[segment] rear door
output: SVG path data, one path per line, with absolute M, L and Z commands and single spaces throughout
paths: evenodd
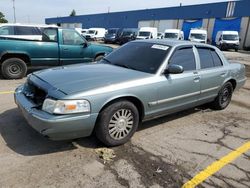
M 201 91 L 200 100 L 205 100 L 210 99 L 216 97 L 218 93 L 220 88 L 224 81 L 227 74 L 227 72 L 223 66 L 223 64 L 215 49 L 207 47 L 202 47 L 196 46 L 199 57 L 200 66 L 199 69 L 199 73 L 201 77 Z
M 61 37 L 62 40 L 60 42 L 60 60 L 62 65 L 73 64 L 79 63 L 88 62 L 92 61 L 94 57 L 91 56 L 93 56 L 92 52 L 91 47 L 85 46 L 85 44 L 87 44 L 86 40 L 81 37 L 79 33 L 74 30 L 62 30 Z
M 200 92 L 200 78 L 199 74 L 196 69 L 197 65 L 196 64 L 196 58 L 193 50 L 193 46 L 186 46 L 180 48 L 175 51 L 169 61 L 169 64 L 173 64 L 180 65 L 184 68 L 184 72 L 180 74 L 172 74 L 162 75 L 164 81 L 161 82 L 159 89 L 159 93 L 158 104 L 159 108 L 163 111 L 170 111 L 168 112 L 176 111 L 180 109 L 184 109 L 190 107 L 195 106 L 199 98 Z

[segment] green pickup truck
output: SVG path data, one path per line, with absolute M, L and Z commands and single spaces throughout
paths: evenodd
M 26 75 L 28 67 L 46 67 L 66 65 L 81 63 L 98 61 L 103 58 L 104 55 L 109 53 L 113 50 L 111 47 L 100 45 L 88 43 L 77 31 L 70 29 L 46 28 L 41 36 L 42 40 L 37 40 L 13 39 L 4 37 L 0 37 L 0 60 L 1 72 L 4 78 L 9 79 L 18 79 L 22 78 Z

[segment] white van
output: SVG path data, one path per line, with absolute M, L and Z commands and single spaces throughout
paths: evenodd
M 239 33 L 236 31 L 218 31 L 216 36 L 215 43 L 216 41 L 216 46 L 222 50 L 231 49 L 235 49 L 233 50 L 238 51 L 240 42 Z
M 44 28 L 49 28 L 53 27 L 54 28 L 58 28 L 58 26 L 54 25 L 35 25 L 29 24 L 11 23 L 7 23 L 5 24 L 0 24 L 0 36 L 2 37 L 15 38 L 19 39 L 36 40 L 42 40 L 42 33 Z
M 139 29 L 139 33 L 136 39 L 157 39 L 157 35 L 158 33 L 157 28 L 153 27 L 142 27 Z
M 191 29 L 190 32 L 189 37 L 188 39 L 193 42 L 206 43 L 207 43 L 207 31 L 202 29 Z
M 88 40 L 95 40 L 93 41 L 99 40 L 103 40 L 105 36 L 106 31 L 105 28 L 89 28 L 85 35 L 85 38 Z
M 164 33 L 164 38 L 167 39 L 182 40 L 184 40 L 184 32 L 178 29 L 166 29 Z

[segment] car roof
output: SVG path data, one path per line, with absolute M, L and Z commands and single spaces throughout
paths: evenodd
M 161 39 L 147 39 L 143 40 L 136 40 L 132 42 L 135 42 L 150 43 L 154 44 L 165 45 L 173 47 L 189 45 L 193 45 L 205 47 L 214 48 L 215 50 L 215 47 L 211 45 L 207 44 L 200 43 L 196 42 L 187 41 L 183 40 L 177 40 Z
M 57 28 L 59 26 L 54 25 L 40 24 L 28 24 L 14 23 L 2 23 L 4 24 L 0 24 L 0 26 L 18 26 L 33 27 L 53 27 Z

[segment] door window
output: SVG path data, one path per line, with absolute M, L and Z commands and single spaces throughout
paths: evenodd
M 65 30 L 62 32 L 63 40 L 63 44 L 68 45 L 81 45 L 85 43 L 85 42 L 81 36 L 79 34 L 73 30 Z
M 47 28 L 43 30 L 42 39 L 43 41 L 50 42 L 57 42 L 58 40 L 58 36 L 57 36 L 58 34 L 57 29 L 53 29 Z
M 195 58 L 192 47 L 186 47 L 188 48 L 183 48 L 176 50 L 170 60 L 170 64 L 174 64 L 182 66 L 185 72 L 186 71 L 195 70 L 196 68 L 196 63 Z
M 0 27 L 0 35 L 14 35 L 14 27 L 12 26 L 2 26 L 4 27 Z
M 200 60 L 201 69 L 211 68 L 214 67 L 218 66 L 222 66 L 222 63 L 219 57 L 214 49 L 206 48 L 197 48 L 199 54 Z

